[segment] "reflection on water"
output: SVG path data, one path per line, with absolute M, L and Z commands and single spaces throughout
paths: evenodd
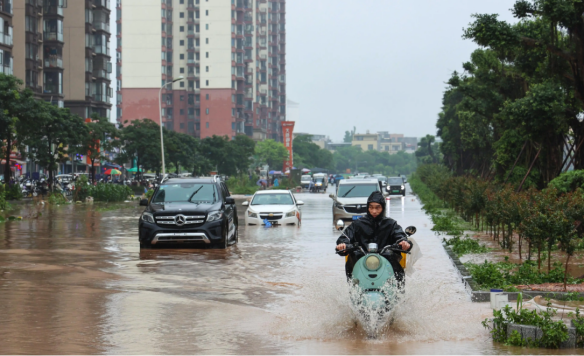
M 240 244 L 227 250 L 172 247 L 140 251 L 137 241 L 137 219 L 142 209 L 133 206 L 113 211 L 100 211 L 99 205 L 54 207 L 23 206 L 19 214 L 29 218 L 19 222 L 9 222 L 0 226 L 0 342 L 2 353 L 243 353 L 433 353 L 503 353 L 540 352 L 494 345 L 479 321 L 491 315 L 487 304 L 471 304 L 438 240 L 430 230 L 431 224 L 413 197 L 394 198 L 389 202 L 391 214 L 402 226 L 414 225 L 419 229 L 416 238 L 425 256 L 417 262 L 415 273 L 407 281 L 405 303 L 396 310 L 393 324 L 385 328 L 377 340 L 368 339 L 349 305 L 349 295 L 344 276 L 343 259 L 333 253 L 337 233 L 332 228 L 331 199 L 325 194 L 298 194 L 304 202 L 302 225 L 269 228 L 240 226 Z M 242 223 L 244 209 L 240 204 L 238 212 Z

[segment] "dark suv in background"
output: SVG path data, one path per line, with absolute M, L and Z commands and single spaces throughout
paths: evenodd
M 221 248 L 225 248 L 238 242 L 238 222 L 235 201 L 230 195 L 225 183 L 217 178 L 173 178 L 162 182 L 155 190 L 150 200 L 142 199 L 139 204 L 147 207 L 140 217 L 139 226 L 139 240 L 141 248 L 172 244 L 194 244 Z
M 388 178 L 387 179 L 387 184 L 386 189 L 390 196 L 391 195 L 396 195 L 396 194 L 404 196 L 406 195 L 406 192 L 404 180 L 402 177 L 390 177 Z

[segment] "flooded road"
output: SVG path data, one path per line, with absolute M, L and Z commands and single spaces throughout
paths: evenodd
M 437 237 L 430 230 L 432 225 L 413 196 L 391 199 L 391 216 L 403 226 L 414 225 L 419 229 L 415 236 L 423 254 L 406 285 L 405 303 L 397 309 L 394 323 L 376 340 L 369 340 L 350 309 L 348 291 L 344 275 L 344 260 L 332 252 L 338 233 L 332 229 L 331 201 L 327 194 L 297 194 L 297 198 L 304 201 L 302 225 L 268 228 L 240 225 L 240 244 L 227 250 L 172 249 L 139 250 L 137 238 L 140 208 L 129 202 L 127 207 L 108 211 L 103 205 L 50 207 L 23 206 L 19 213 L 25 220 L 6 222 L 0 228 L 0 354 L 80 354 L 111 353 L 134 354 L 298 354 L 406 354 L 450 354 L 533 353 L 541 350 L 510 348 L 494 344 L 479 322 L 492 314 L 487 303 L 471 303 Z M 242 223 L 245 210 L 240 200 L 237 208 Z

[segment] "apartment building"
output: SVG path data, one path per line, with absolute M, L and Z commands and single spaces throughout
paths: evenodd
M 376 133 L 371 133 L 370 134 L 368 130 L 366 134 L 359 134 L 357 133 L 353 135 L 352 146 L 356 146 L 361 147 L 362 151 L 373 150 L 379 150 L 379 135 Z
M 171 130 L 202 138 L 214 135 L 225 135 L 231 138 L 241 132 L 259 141 L 268 138 L 282 141 L 281 121 L 286 119 L 285 24 L 285 0 L 117 0 L 117 115 L 120 122 L 149 118 Z M 161 86 L 162 110 L 158 109 Z
M 110 74 L 112 70 L 109 47 L 110 29 L 109 31 L 110 0 L 14 0 L 14 42 L 13 46 L 14 66 L 14 75 L 23 80 L 26 86 L 34 92 L 38 98 L 51 102 L 61 107 L 68 107 L 74 113 L 82 117 L 89 117 L 93 112 L 109 118 L 112 104 L 109 99 L 113 96 Z
M 12 0 L 0 0 L 0 72 L 9 75 L 13 75 L 13 9 Z

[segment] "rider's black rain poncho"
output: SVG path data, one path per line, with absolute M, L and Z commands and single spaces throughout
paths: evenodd
M 407 238 L 407 236 L 401 227 L 395 220 L 385 216 L 386 203 L 385 198 L 381 192 L 375 190 L 369 197 L 366 204 L 377 203 L 382 206 L 382 211 L 375 219 L 369 212 L 367 208 L 367 215 L 353 222 L 349 227 L 344 230 L 344 234 L 337 239 L 337 245 L 342 243 L 355 245 L 359 244 L 366 252 L 368 243 L 377 243 L 380 252 L 385 246 L 391 245 L 404 240 L 410 242 L 410 250 L 413 244 Z M 360 251 L 350 255 L 346 268 L 348 277 L 352 271 L 354 264 L 362 255 Z M 399 265 L 399 261 L 394 258 L 389 260 L 396 273 L 403 274 L 403 268 Z

